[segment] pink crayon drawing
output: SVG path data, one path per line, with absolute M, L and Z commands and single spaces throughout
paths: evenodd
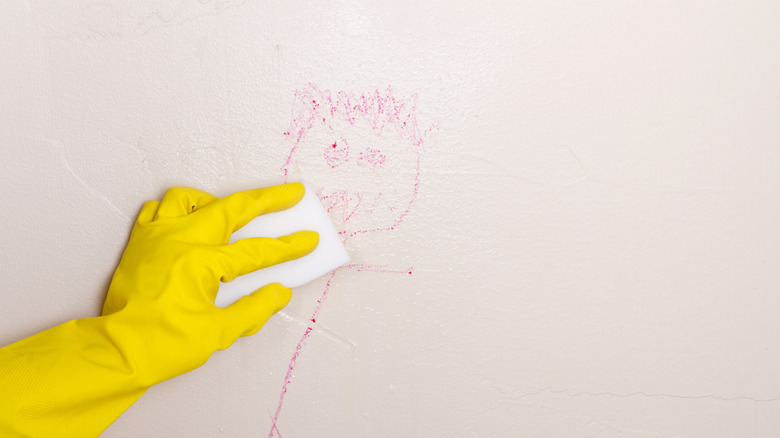
M 290 152 L 281 168 L 285 182 L 293 174 L 318 176 L 317 194 L 340 233 L 345 244 L 351 239 L 394 230 L 404 221 L 416 200 L 420 182 L 420 161 L 424 138 L 437 126 L 422 129 L 417 122 L 417 95 L 405 99 L 394 96 L 391 88 L 358 95 L 344 91 L 332 91 L 310 84 L 296 91 L 290 126 L 284 135 L 290 146 Z M 277 423 L 290 387 L 297 362 L 317 323 L 317 319 L 337 273 L 348 270 L 411 275 L 414 268 L 393 269 L 385 265 L 354 263 L 343 266 L 331 274 L 307 323 L 307 327 L 295 348 L 289 362 L 268 437 L 282 437 Z

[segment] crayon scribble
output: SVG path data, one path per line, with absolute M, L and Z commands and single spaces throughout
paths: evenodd
M 437 127 L 420 128 L 417 117 L 417 95 L 405 99 L 395 97 L 390 86 L 384 91 L 376 90 L 372 93 L 359 95 L 343 91 L 332 91 L 310 84 L 296 91 L 290 128 L 283 134 L 290 144 L 290 151 L 281 169 L 285 182 L 294 171 L 300 174 L 317 175 L 323 185 L 316 188 L 318 196 L 333 220 L 345 243 L 353 237 L 394 230 L 403 222 L 417 199 L 420 180 L 420 158 L 425 137 Z M 337 273 L 348 270 L 412 275 L 414 268 L 392 269 L 384 265 L 352 263 L 335 270 L 330 276 L 307 323 L 307 327 L 291 356 L 268 436 L 282 438 L 277 423 L 300 355 L 317 323 L 317 319 Z

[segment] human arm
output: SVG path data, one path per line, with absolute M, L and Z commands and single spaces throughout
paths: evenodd
M 0 436 L 63 437 L 96 437 L 152 385 L 192 370 L 205 363 L 214 351 L 228 348 L 238 337 L 254 334 L 277 311 L 289 302 L 291 291 L 278 284 L 268 285 L 223 309 L 213 305 L 220 281 L 229 281 L 237 276 L 308 254 L 317 246 L 317 233 L 304 231 L 277 239 L 263 238 L 243 239 L 228 245 L 230 234 L 258 215 L 291 207 L 303 197 L 304 186 L 294 183 L 236 193 L 220 199 L 196 189 L 174 188 L 168 191 L 161 202 L 149 201 L 143 206 L 134 226 L 127 246 L 111 282 L 101 316 L 70 321 L 0 349 Z

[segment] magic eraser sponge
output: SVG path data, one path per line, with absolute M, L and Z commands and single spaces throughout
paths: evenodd
M 230 244 L 242 238 L 255 237 L 271 237 L 276 238 L 302 230 L 312 230 L 319 233 L 319 242 L 317 248 L 311 253 L 301 258 L 275 265 L 236 277 L 233 281 L 221 284 L 216 297 L 215 304 L 220 307 L 225 307 L 265 285 L 277 282 L 291 288 L 300 286 L 320 277 L 345 264 L 350 260 L 342 241 L 322 204 L 309 184 L 304 182 L 305 192 L 303 198 L 294 206 L 286 210 L 260 215 L 232 234 L 230 240 Z

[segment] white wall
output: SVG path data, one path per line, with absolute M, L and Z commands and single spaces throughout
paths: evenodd
M 344 230 L 384 228 L 346 241 L 358 267 L 339 271 L 326 291 L 325 279 L 295 290 L 292 303 L 256 336 L 241 340 L 194 372 L 155 387 L 108 429 L 105 437 L 250 437 L 389 437 L 474 436 L 725 437 L 780 436 L 780 293 L 780 25 L 779 1 L 715 2 L 431 2 L 77 1 L 26 0 L 0 4 L 0 166 L 1 274 L 0 342 L 7 343 L 71 318 L 98 315 L 107 285 L 140 205 L 174 185 L 191 185 L 219 194 L 280 182 L 287 156 L 298 143 L 302 152 L 289 165 L 290 179 L 303 177 L 330 192 L 345 189 L 353 199 L 346 209 L 332 204 L 333 220 Z M 367 102 L 351 124 L 338 115 L 321 122 L 332 101 L 376 96 L 401 108 L 375 125 L 376 102 Z M 323 292 L 328 294 L 295 367 L 274 431 L 272 424 L 291 357 Z M 324 152 L 331 141 L 350 146 L 349 162 L 331 169 Z M 385 203 L 363 204 L 350 216 L 356 194 L 384 193 Z M 302 113 L 316 122 L 299 141 L 295 129 Z M 302 105 L 313 95 L 323 107 L 313 112 Z

